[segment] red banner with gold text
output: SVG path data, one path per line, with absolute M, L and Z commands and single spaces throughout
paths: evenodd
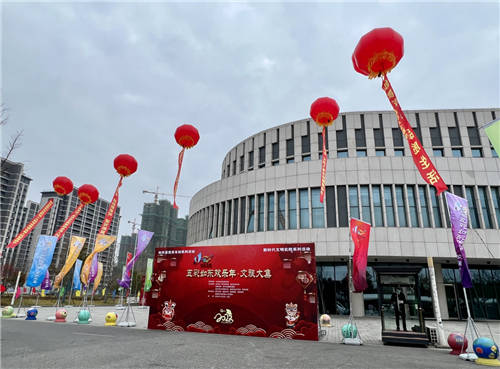
M 320 202 L 323 203 L 325 193 L 326 179 L 327 159 L 327 155 L 325 141 L 325 133 L 326 127 L 323 127 L 322 134 L 322 154 L 321 175 L 321 179 L 320 198 Z
M 318 340 L 316 269 L 314 244 L 269 244 L 265 245 L 236 245 L 193 247 L 156 248 L 150 291 L 146 293 L 147 305 L 150 306 L 148 328 L 172 331 L 184 331 L 309 340 Z
M 75 209 L 72 213 L 65 221 L 63 224 L 54 234 L 58 239 L 59 240 L 64 234 L 78 216 L 82 210 L 85 205 L 86 204 L 80 203 Z
M 105 235 L 109 229 L 115 213 L 118 204 L 119 196 L 119 189 L 122 185 L 123 177 L 120 177 L 120 180 L 117 186 L 113 197 L 107 210 L 104 220 L 98 233 L 99 234 Z
M 399 126 L 405 138 L 407 139 L 414 162 L 422 177 L 428 184 L 435 186 L 438 195 L 449 188 L 446 185 L 431 161 L 418 138 L 411 127 L 399 104 L 392 87 L 386 75 L 384 75 L 383 80 L 382 87 L 386 94 L 396 114 Z
M 366 278 L 367 256 L 368 255 L 369 239 L 371 225 L 355 218 L 351 218 L 350 225 L 350 230 L 352 239 L 355 246 L 355 250 L 353 254 L 353 272 L 352 276 L 354 292 L 363 292 L 368 286 Z
M 178 188 L 178 184 L 180 176 L 181 169 L 182 165 L 185 148 L 183 148 L 179 154 L 178 159 L 178 170 L 174 185 L 173 194 L 173 205 L 174 209 L 178 209 L 178 207 L 176 203 L 176 193 Z
M 23 241 L 23 240 L 36 226 L 43 218 L 51 208 L 54 202 L 53 199 L 50 199 L 35 216 L 19 234 L 8 244 L 6 248 L 13 248 Z

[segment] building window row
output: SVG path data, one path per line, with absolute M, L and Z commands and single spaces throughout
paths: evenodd
M 447 127 L 452 157 L 464 157 L 464 139 L 469 145 L 472 157 L 484 157 L 484 149 L 481 142 L 478 119 L 476 112 L 471 112 L 473 126 L 469 126 L 459 120 L 458 112 L 453 112 L 454 126 Z M 441 126 L 440 113 L 435 111 L 432 125 L 429 129 L 431 146 L 426 150 L 435 157 L 445 157 L 445 148 L 442 134 L 446 128 Z M 325 134 L 326 138 L 325 146 L 328 151 L 328 135 L 329 129 L 334 129 L 336 136 L 336 158 L 349 158 L 349 151 L 346 115 L 344 113 L 336 125 L 341 125 L 342 129 L 327 127 Z M 367 157 L 368 151 L 365 123 L 365 114 L 359 114 L 361 128 L 354 128 L 355 153 L 357 157 Z M 379 127 L 373 129 L 375 156 L 387 156 L 385 132 L 384 131 L 383 114 L 378 114 Z M 306 134 L 300 137 L 301 158 L 303 162 L 313 160 L 311 144 L 310 121 L 306 121 Z M 394 152 L 394 156 L 405 156 L 405 140 L 399 128 L 392 128 L 388 131 L 392 134 L 392 145 Z M 294 163 L 296 159 L 295 154 L 295 146 L 294 123 L 291 127 L 291 138 L 285 139 L 285 163 Z M 276 142 L 271 142 L 271 166 L 280 165 L 279 148 L 280 144 L 279 129 L 276 129 Z M 258 147 L 258 169 L 266 166 L 266 133 L 263 133 L 263 146 Z M 228 159 L 226 167 L 223 171 L 223 178 L 236 174 L 236 152 L 234 160 Z M 422 143 L 422 130 L 419 113 L 410 113 L 415 115 L 416 127 L 412 128 Z M 248 170 L 254 170 L 254 138 L 252 138 L 252 144 L 248 154 Z M 322 159 L 322 133 L 318 133 L 318 151 L 314 154 L 318 159 Z M 245 145 L 243 145 L 243 155 L 240 155 L 239 173 L 244 171 L 245 153 Z M 499 157 L 493 147 L 488 146 L 492 157 Z M 491 111 L 491 120 L 496 119 L 495 111 Z
M 324 204 L 320 202 L 320 187 L 293 189 L 264 193 L 236 198 L 212 205 L 197 212 L 190 218 L 189 235 L 190 243 L 207 239 L 238 234 L 277 230 L 340 227 L 348 227 L 349 218 L 357 218 L 369 223 L 376 227 L 395 227 L 436 228 L 451 227 L 445 196 L 437 197 L 435 187 L 426 185 L 380 184 L 352 185 L 327 186 Z M 450 185 L 450 191 L 467 199 L 469 208 L 469 228 L 498 229 L 500 224 L 500 187 Z

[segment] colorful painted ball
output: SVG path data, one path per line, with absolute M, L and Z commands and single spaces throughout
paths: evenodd
M 473 341 L 473 347 L 474 351 L 479 358 L 488 359 L 497 359 L 499 355 L 499 349 L 493 340 L 487 337 L 480 337 Z
M 90 311 L 88 310 L 80 310 L 80 312 L 78 314 L 78 320 L 83 321 L 88 321 L 90 317 Z
M 448 337 L 448 344 L 452 350 L 450 354 L 458 355 L 464 352 L 466 352 L 466 350 L 468 346 L 468 341 L 466 337 L 465 338 L 463 334 L 457 333 L 451 333 Z
M 105 321 L 108 323 L 111 323 L 116 321 L 118 317 L 117 313 L 113 312 L 108 312 L 105 317 Z
M 328 314 L 324 314 L 320 316 L 320 320 L 321 324 L 327 326 L 325 325 L 330 325 L 331 323 L 331 319 L 329 315 Z
M 32 308 L 27 311 L 27 316 L 36 317 L 38 313 L 38 310 L 36 308 Z
M 56 319 L 65 319 L 67 316 L 67 311 L 64 309 L 58 309 L 56 312 L 55 317 L 56 315 Z
M 11 306 L 7 306 L 2 309 L 2 316 L 11 316 L 14 312 L 14 308 Z
M 348 323 L 349 324 L 345 324 L 342 328 L 342 334 L 344 338 L 356 338 L 357 336 L 357 328 L 355 325 Z

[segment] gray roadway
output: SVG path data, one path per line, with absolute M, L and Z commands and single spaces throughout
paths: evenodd
M 475 364 L 462 361 L 445 350 L 377 345 L 349 346 L 327 342 L 314 342 L 193 333 L 173 333 L 161 331 L 99 326 L 85 326 L 72 323 L 60 323 L 6 319 L 1 319 L 1 368 L 10 368 L 175 368 L 333 368 L 478 368 Z

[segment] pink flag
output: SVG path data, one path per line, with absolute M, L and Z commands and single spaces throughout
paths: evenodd
M 21 294 L 21 290 L 20 287 L 17 287 L 16 293 L 15 295 L 15 299 L 19 298 Z

